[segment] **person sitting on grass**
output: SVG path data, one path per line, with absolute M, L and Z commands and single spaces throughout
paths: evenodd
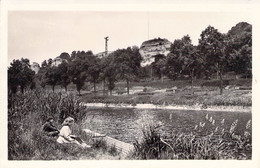
M 82 139 L 74 135 L 72 135 L 72 131 L 71 128 L 74 123 L 74 119 L 71 117 L 67 117 L 62 124 L 63 126 L 60 131 L 59 136 L 57 140 L 57 142 L 62 144 L 65 143 L 69 143 L 76 144 L 84 148 L 89 148 L 90 146 L 85 143 L 84 142 Z
M 42 129 L 45 134 L 49 136 L 56 137 L 54 136 L 58 136 L 59 132 L 59 131 L 53 123 L 54 123 L 54 121 L 52 117 L 49 117 L 42 127 Z

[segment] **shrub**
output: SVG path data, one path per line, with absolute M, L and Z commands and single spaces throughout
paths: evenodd
M 144 129 L 142 130 L 143 134 L 143 140 L 140 142 L 139 143 L 136 139 L 136 143 L 134 143 L 135 151 L 133 154 L 134 159 L 135 158 L 142 159 L 159 159 L 161 158 L 161 154 L 167 150 L 167 148 L 165 144 L 161 142 L 161 136 L 158 130 L 160 126 L 161 125 L 149 125 L 147 129 Z

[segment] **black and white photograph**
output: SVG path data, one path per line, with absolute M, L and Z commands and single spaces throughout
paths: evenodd
M 115 7 L 115 11 L 109 7 L 99 8 L 97 4 L 93 10 L 88 7 L 75 8 L 71 7 L 34 9 L 31 5 L 27 8 L 13 7 L 9 4 L 9 8 L 5 9 L 6 23 L 6 45 L 4 55 L 6 62 L 2 67 L 6 82 L 3 113 L 5 113 L 6 140 L 5 151 L 7 162 L 20 161 L 78 161 L 99 160 L 100 164 L 103 160 L 146 161 L 169 161 L 168 166 L 172 167 L 176 161 L 188 162 L 196 160 L 203 161 L 207 160 L 236 161 L 244 160 L 257 167 L 255 163 L 260 156 L 255 152 L 258 145 L 254 139 L 254 122 L 258 122 L 256 114 L 260 109 L 253 108 L 254 96 L 253 89 L 257 83 L 253 60 L 259 61 L 254 53 L 254 29 L 259 25 L 254 21 L 256 17 L 250 9 L 241 7 L 237 10 L 229 10 L 215 7 L 214 10 L 195 10 L 188 8 L 184 10 L 166 8 L 135 8 Z M 208 164 L 211 168 L 217 165 Z M 236 162 L 233 166 L 240 164 Z

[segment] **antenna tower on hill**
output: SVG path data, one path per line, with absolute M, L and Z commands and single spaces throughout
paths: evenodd
M 107 37 L 103 38 L 105 39 L 105 56 L 107 56 L 108 52 L 108 43 L 107 43 L 109 39 L 108 35 Z

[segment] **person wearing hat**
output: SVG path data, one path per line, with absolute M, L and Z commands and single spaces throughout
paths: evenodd
M 67 117 L 62 124 L 63 126 L 60 131 L 59 136 L 57 140 L 57 142 L 62 144 L 63 143 L 73 143 L 81 146 L 82 147 L 87 148 L 91 147 L 82 141 L 84 140 L 82 140 L 78 137 L 74 135 L 72 135 L 72 132 L 71 127 L 74 123 L 74 119 L 71 117 Z
M 47 134 L 49 136 L 54 136 L 52 137 L 58 136 L 59 132 L 59 131 L 53 123 L 54 123 L 53 117 L 49 117 L 46 121 L 42 127 L 43 132 Z

